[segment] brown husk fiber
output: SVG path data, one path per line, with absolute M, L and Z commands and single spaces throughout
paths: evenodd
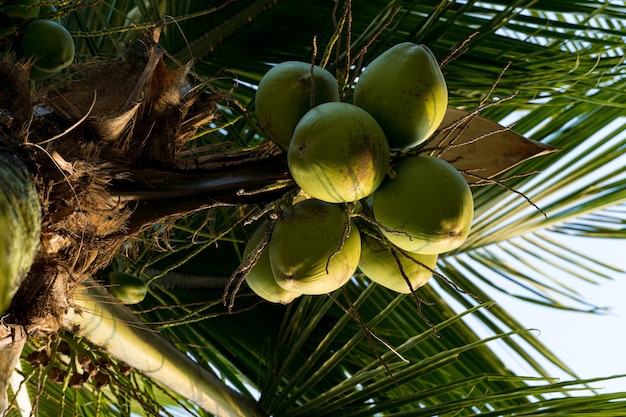
M 110 194 L 109 187 L 111 181 L 124 178 L 130 170 L 153 169 L 168 169 L 175 166 L 175 155 L 195 132 L 215 116 L 217 101 L 224 99 L 225 95 L 190 87 L 188 79 L 189 65 L 167 69 L 164 59 L 164 52 L 158 44 L 160 30 L 156 29 L 137 42 L 121 57 L 72 70 L 70 79 L 64 79 L 42 91 L 31 91 L 28 82 L 29 63 L 5 56 L 0 63 L 0 76 L 3 85 L 0 91 L 0 141 L 8 146 L 24 160 L 38 188 L 43 217 L 40 249 L 32 268 L 20 287 L 9 310 L 4 314 L 0 328 L 0 346 L 11 342 L 15 335 L 39 330 L 54 332 L 60 328 L 60 320 L 71 304 L 72 294 L 77 285 L 107 265 L 128 236 L 126 226 L 135 207 L 133 202 L 122 202 Z

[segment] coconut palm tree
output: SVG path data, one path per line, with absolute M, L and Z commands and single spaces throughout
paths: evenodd
M 6 415 L 120 415 L 317 416 L 623 415 L 626 393 L 595 392 L 594 384 L 610 375 L 583 381 L 489 294 L 500 291 L 536 304 L 593 314 L 597 309 L 576 292 L 577 282 L 598 282 L 622 272 L 561 243 L 560 236 L 624 238 L 625 167 L 609 164 L 623 153 L 624 45 L 623 3 L 607 1 L 355 1 L 238 0 L 234 1 L 81 1 L 37 2 L 70 31 L 76 44 L 75 64 L 50 79 L 27 83 L 30 62 L 20 60 L 19 40 L 27 20 L 5 17 L 2 67 L 0 176 L 14 178 L 5 184 L 26 184 L 5 194 L 31 203 L 31 222 L 41 212 L 41 231 L 18 245 L 23 256 L 30 241 L 40 240 L 28 256 L 30 271 L 13 272 L 3 316 L 3 392 L 8 390 Z M 476 209 L 471 234 L 461 247 L 440 257 L 431 282 L 411 295 L 397 295 L 357 272 L 343 288 L 324 296 L 303 296 L 286 306 L 262 301 L 244 283 L 240 269 L 244 246 L 256 226 L 290 201 L 297 190 L 288 173 L 284 151 L 272 144 L 254 116 L 254 90 L 271 65 L 290 60 L 317 63 L 333 73 L 342 88 L 342 100 L 349 101 L 358 72 L 390 46 L 406 41 L 428 45 L 441 64 L 448 85 L 450 114 L 468 115 L 481 133 L 460 127 L 467 149 L 478 149 L 474 164 L 462 171 L 471 184 Z M 139 276 L 147 285 L 148 295 L 138 303 L 124 306 L 106 291 L 113 272 Z M 504 159 L 516 140 L 531 149 Z M 35 6 L 13 1 L 0 6 L 29 11 Z M 556 381 L 548 369 L 556 367 L 571 377 Z M 525 364 L 526 374 L 509 368 L 511 359 Z M 431 143 L 412 152 L 441 151 Z M 563 280 L 550 274 L 555 267 L 565 273 Z

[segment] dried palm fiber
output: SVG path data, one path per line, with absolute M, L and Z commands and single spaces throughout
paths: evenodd
M 129 172 L 172 167 L 177 152 L 201 126 L 214 117 L 219 94 L 202 94 L 202 89 L 191 88 L 187 79 L 189 66 L 180 66 L 170 71 L 164 63 L 164 52 L 157 43 L 159 34 L 158 29 L 130 47 L 121 57 L 71 69 L 71 78 L 56 80 L 44 90 L 31 92 L 28 87 L 28 64 L 4 60 L 0 68 L 0 79 L 7 80 L 11 94 L 0 94 L 1 122 L 5 121 L 0 139 L 10 151 L 19 150 L 19 158 L 30 173 L 41 208 L 41 241 L 32 266 L 16 293 L 3 319 L 5 327 L 0 330 L 0 341 L 8 342 L 13 328 L 22 327 L 29 333 L 34 330 L 57 331 L 61 318 L 71 304 L 71 297 L 76 287 L 109 263 L 127 236 L 127 223 L 135 202 L 122 202 L 111 195 L 110 182 L 129 176 Z
M 121 57 L 78 71 L 78 79 L 62 85 L 54 86 L 48 90 L 45 105 L 53 109 L 56 114 L 70 122 L 86 117 L 86 127 L 95 140 L 90 143 L 99 159 L 120 164 L 125 167 L 165 167 L 173 165 L 175 155 L 196 132 L 198 128 L 211 121 L 215 114 L 217 101 L 226 97 L 220 93 L 202 94 L 202 88 L 192 88 L 188 80 L 191 63 L 172 69 L 167 68 L 164 58 L 164 52 L 157 43 L 160 32 L 157 28 L 141 42 L 134 43 Z M 73 143 L 66 139 L 70 149 L 64 149 L 63 155 L 70 158 L 73 154 Z

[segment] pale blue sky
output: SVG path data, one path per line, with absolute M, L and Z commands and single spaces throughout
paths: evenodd
M 626 344 L 626 274 L 615 274 L 612 281 L 603 280 L 599 286 L 576 284 L 587 300 L 597 305 L 611 308 L 610 314 L 599 315 L 571 312 L 542 307 L 504 296 L 498 296 L 498 302 L 503 303 L 511 314 L 529 328 L 536 328 L 540 331 L 539 339 L 582 378 L 590 378 L 620 374 L 626 374 L 626 359 L 624 359 L 624 348 Z M 601 239 L 563 238 L 578 247 L 584 247 L 586 254 L 626 270 L 626 239 Z M 599 387 L 603 386 L 608 391 L 626 392 L 626 377 L 593 385 Z M 555 370 L 554 377 L 566 377 L 562 372 Z

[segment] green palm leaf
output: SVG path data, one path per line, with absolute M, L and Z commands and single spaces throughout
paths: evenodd
M 480 114 L 505 124 L 514 123 L 515 132 L 562 149 L 558 152 L 530 160 L 501 175 L 496 184 L 473 188 L 476 210 L 472 234 L 461 249 L 440 258 L 437 278 L 416 293 L 423 302 L 408 296 L 397 296 L 359 276 L 332 296 L 303 297 L 288 307 L 261 303 L 245 286 L 237 293 L 231 312 L 222 302 L 225 280 L 237 266 L 251 226 L 244 222 L 263 208 L 254 206 L 219 208 L 178 220 L 169 227 L 144 234 L 145 242 L 133 242 L 134 255 L 122 259 L 125 268 L 151 279 L 150 296 L 133 311 L 196 362 L 212 368 L 217 376 L 249 398 L 256 398 L 265 412 L 275 416 L 463 415 L 618 415 L 624 408 L 624 394 L 597 394 L 590 390 L 598 380 L 582 380 L 502 306 L 489 301 L 492 288 L 531 302 L 567 310 L 603 311 L 587 302 L 577 289 L 577 281 L 598 283 L 624 272 L 559 243 L 559 235 L 623 238 L 626 215 L 625 137 L 621 133 L 626 112 L 622 61 L 625 32 L 622 9 L 611 2 L 558 0 L 466 2 L 433 1 L 355 1 L 351 3 L 350 39 L 344 30 L 338 38 L 332 18 L 340 24 L 344 2 L 338 2 L 335 16 L 332 2 L 242 0 L 231 2 L 200 2 L 188 1 L 167 2 L 162 44 L 175 60 L 185 62 L 194 56 L 195 83 L 209 81 L 214 88 L 232 91 L 233 101 L 222 103 L 222 118 L 205 130 L 192 145 L 224 143 L 223 149 L 243 149 L 266 140 L 252 117 L 254 88 L 271 64 L 287 60 L 322 61 L 326 46 L 334 42 L 340 53 L 330 53 L 327 68 L 346 79 L 345 62 L 367 47 L 363 66 L 395 42 L 408 41 L 428 44 L 440 61 L 449 58 L 444 67 L 452 106 L 468 110 L 489 104 Z M 117 55 L 136 33 L 128 29 L 128 12 L 137 7 L 134 23 L 148 28 L 156 23 L 161 1 L 103 1 L 84 8 L 79 1 L 58 9 L 63 21 L 76 37 L 79 63 L 89 65 L 95 57 Z M 186 409 L 188 414 L 206 414 L 135 372 L 107 392 L 91 388 L 74 391 L 46 383 L 40 398 L 41 411 L 64 416 L 72 402 L 82 405 L 70 415 L 96 415 L 95 403 L 101 415 L 116 415 L 117 407 L 153 415 L 171 405 Z M 500 349 L 530 367 L 532 375 L 517 375 L 509 370 Z M 572 381 L 555 382 L 544 368 L 546 361 L 570 374 Z M 566 271 L 566 278 L 554 278 L 550 270 Z M 24 371 L 34 381 L 35 370 Z M 137 393 L 131 399 L 124 390 Z

